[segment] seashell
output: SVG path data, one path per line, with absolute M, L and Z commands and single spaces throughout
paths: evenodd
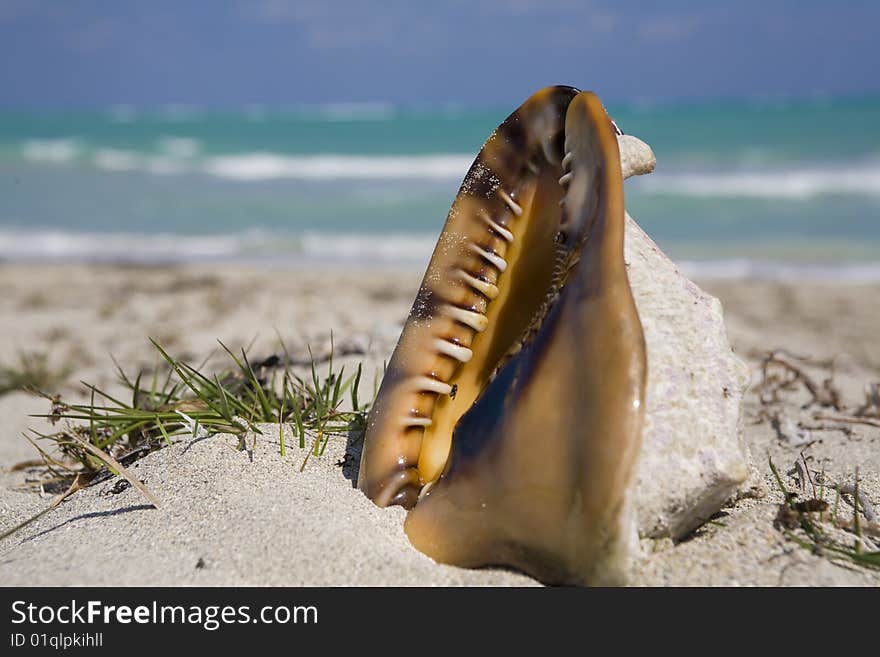
M 549 583 L 606 584 L 625 580 L 633 524 L 629 491 L 641 443 L 647 367 L 644 336 L 623 259 L 625 215 L 623 180 L 654 169 L 653 153 L 641 140 L 621 134 L 595 94 L 557 85 L 535 93 L 490 135 L 466 176 L 452 206 L 368 420 L 358 487 L 379 506 L 398 505 L 411 509 L 404 528 L 414 546 L 437 561 L 467 567 L 507 565 Z

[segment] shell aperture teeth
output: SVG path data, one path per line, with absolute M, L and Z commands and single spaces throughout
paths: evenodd
M 452 391 L 452 386 L 444 382 L 429 376 L 416 376 L 413 382 L 414 386 L 418 391 L 436 393 L 442 395 L 447 395 Z
M 421 487 L 417 468 L 404 466 L 390 474 L 379 488 L 375 500 L 380 506 L 399 505 L 410 509 L 416 503 Z
M 491 300 L 496 299 L 500 292 L 497 286 L 493 284 L 473 276 L 464 270 L 460 270 L 459 273 L 462 280 L 463 280 L 474 289 L 484 295 L 487 299 Z
M 498 194 L 516 216 L 520 216 L 524 213 L 522 207 L 518 205 L 508 193 L 504 189 L 498 188 Z
M 568 151 L 563 158 L 562 163 L 562 168 L 566 171 L 570 171 L 571 164 L 574 154 L 570 151 Z
M 433 423 L 432 419 L 430 418 L 415 416 L 407 416 L 404 418 L 403 425 L 406 427 L 430 427 Z
M 558 182 L 561 186 L 566 187 L 570 184 L 573 174 L 572 172 L 568 172 L 561 177 Z
M 510 243 L 514 242 L 514 237 L 513 233 L 502 226 L 491 218 L 487 212 L 483 210 L 480 215 L 490 228 L 494 232 Z
M 434 346 L 438 352 L 464 363 L 470 361 L 473 356 L 473 351 L 466 347 L 452 343 L 442 338 L 437 338 L 434 342 Z
M 488 320 L 486 316 L 480 313 L 475 312 L 463 309 L 456 306 L 448 305 L 445 309 L 446 315 L 452 319 L 470 327 L 478 332 L 485 331 L 488 326 Z
M 426 483 L 422 488 L 419 494 L 418 499 L 420 501 L 429 494 L 431 489 L 433 488 L 436 483 L 436 479 L 435 481 L 431 481 Z
M 495 253 L 486 250 L 474 244 L 472 247 L 473 251 L 479 255 L 499 270 L 499 272 L 503 272 L 507 267 L 507 262 L 502 257 Z

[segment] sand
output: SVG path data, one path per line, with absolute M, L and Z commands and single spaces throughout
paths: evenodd
M 184 440 L 141 459 L 133 469 L 162 502 L 161 509 L 150 508 L 136 491 L 111 478 L 80 492 L 12 537 L 0 541 L 0 584 L 13 585 L 532 585 L 533 579 L 505 570 L 473 571 L 438 565 L 410 547 L 402 530 L 403 511 L 377 509 L 353 487 L 353 466 L 338 466 L 352 449 L 342 437 L 331 441 L 323 458 L 313 458 L 300 473 L 303 454 L 297 447 L 280 457 L 276 430 L 264 432 L 253 451 L 238 451 L 231 436 Z M 213 351 L 218 338 L 234 348 L 248 345 L 255 356 L 277 352 L 276 330 L 296 353 L 327 351 L 332 328 L 337 346 L 351 352 L 342 363 L 366 362 L 365 395 L 372 387 L 373 375 L 391 352 L 421 276 L 419 270 L 311 270 L 250 267 L 154 267 L 7 264 L 0 267 L 0 364 L 12 363 L 18 352 L 46 352 L 49 364 L 69 366 L 70 374 L 60 390 L 68 400 L 81 397 L 80 379 L 115 390 L 112 355 L 131 372 L 156 363 L 148 335 L 160 340 L 173 354 L 199 361 Z M 781 497 L 769 473 L 768 453 L 783 471 L 787 485 L 796 486 L 788 471 L 802 450 L 760 419 L 767 407 L 759 402 L 760 358 L 775 347 L 820 361 L 834 358 L 833 378 L 850 410 L 860 403 L 866 383 L 880 381 L 880 304 L 880 286 L 696 281 L 722 301 L 733 347 L 753 368 L 754 387 L 745 397 L 744 430 L 754 464 L 747 494 L 729 504 L 716 519 L 682 541 L 642 541 L 644 556 L 633 573 L 634 585 L 879 585 L 880 573 L 817 557 L 788 540 L 774 524 Z M 14 463 L 35 457 L 33 448 L 19 435 L 29 427 L 46 429 L 42 420 L 28 415 L 48 411 L 47 401 L 20 392 L 0 396 L 0 531 L 45 508 L 51 500 L 26 482 L 39 474 L 33 469 L 9 470 Z M 836 481 L 850 481 L 858 465 L 862 487 L 875 506 L 880 506 L 880 427 L 852 424 L 853 434 L 818 430 L 804 455 Z M 775 409 L 785 418 L 816 424 L 812 409 L 799 408 L 810 397 L 801 390 L 785 394 Z M 819 382 L 832 371 L 826 366 L 807 367 Z M 841 502 L 842 516 L 852 510 Z

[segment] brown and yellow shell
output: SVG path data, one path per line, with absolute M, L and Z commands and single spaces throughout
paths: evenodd
M 654 161 L 627 157 L 635 139 L 622 137 L 596 95 L 560 85 L 539 90 L 503 122 L 487 140 L 467 174 L 450 211 L 369 417 L 357 486 L 380 506 L 397 504 L 411 509 L 405 528 L 413 545 L 438 561 L 468 567 L 503 565 L 517 568 L 549 583 L 609 583 L 621 581 L 626 571 L 627 493 L 641 441 L 646 371 L 644 339 L 624 265 L 624 176 L 651 170 Z

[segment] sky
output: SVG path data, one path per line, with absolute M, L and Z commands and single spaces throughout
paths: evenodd
M 880 1 L 818 2 L 807 0 L 667 0 L 662 2 L 586 0 L 175 0 L 0 0 L 0 108 L 101 108 L 116 105 L 147 107 L 179 104 L 211 108 L 280 107 L 309 103 L 384 101 L 402 104 L 465 103 L 483 105 L 513 102 L 548 84 L 568 84 L 593 90 L 609 101 L 654 102 L 686 100 L 803 98 L 880 95 L 877 46 Z

